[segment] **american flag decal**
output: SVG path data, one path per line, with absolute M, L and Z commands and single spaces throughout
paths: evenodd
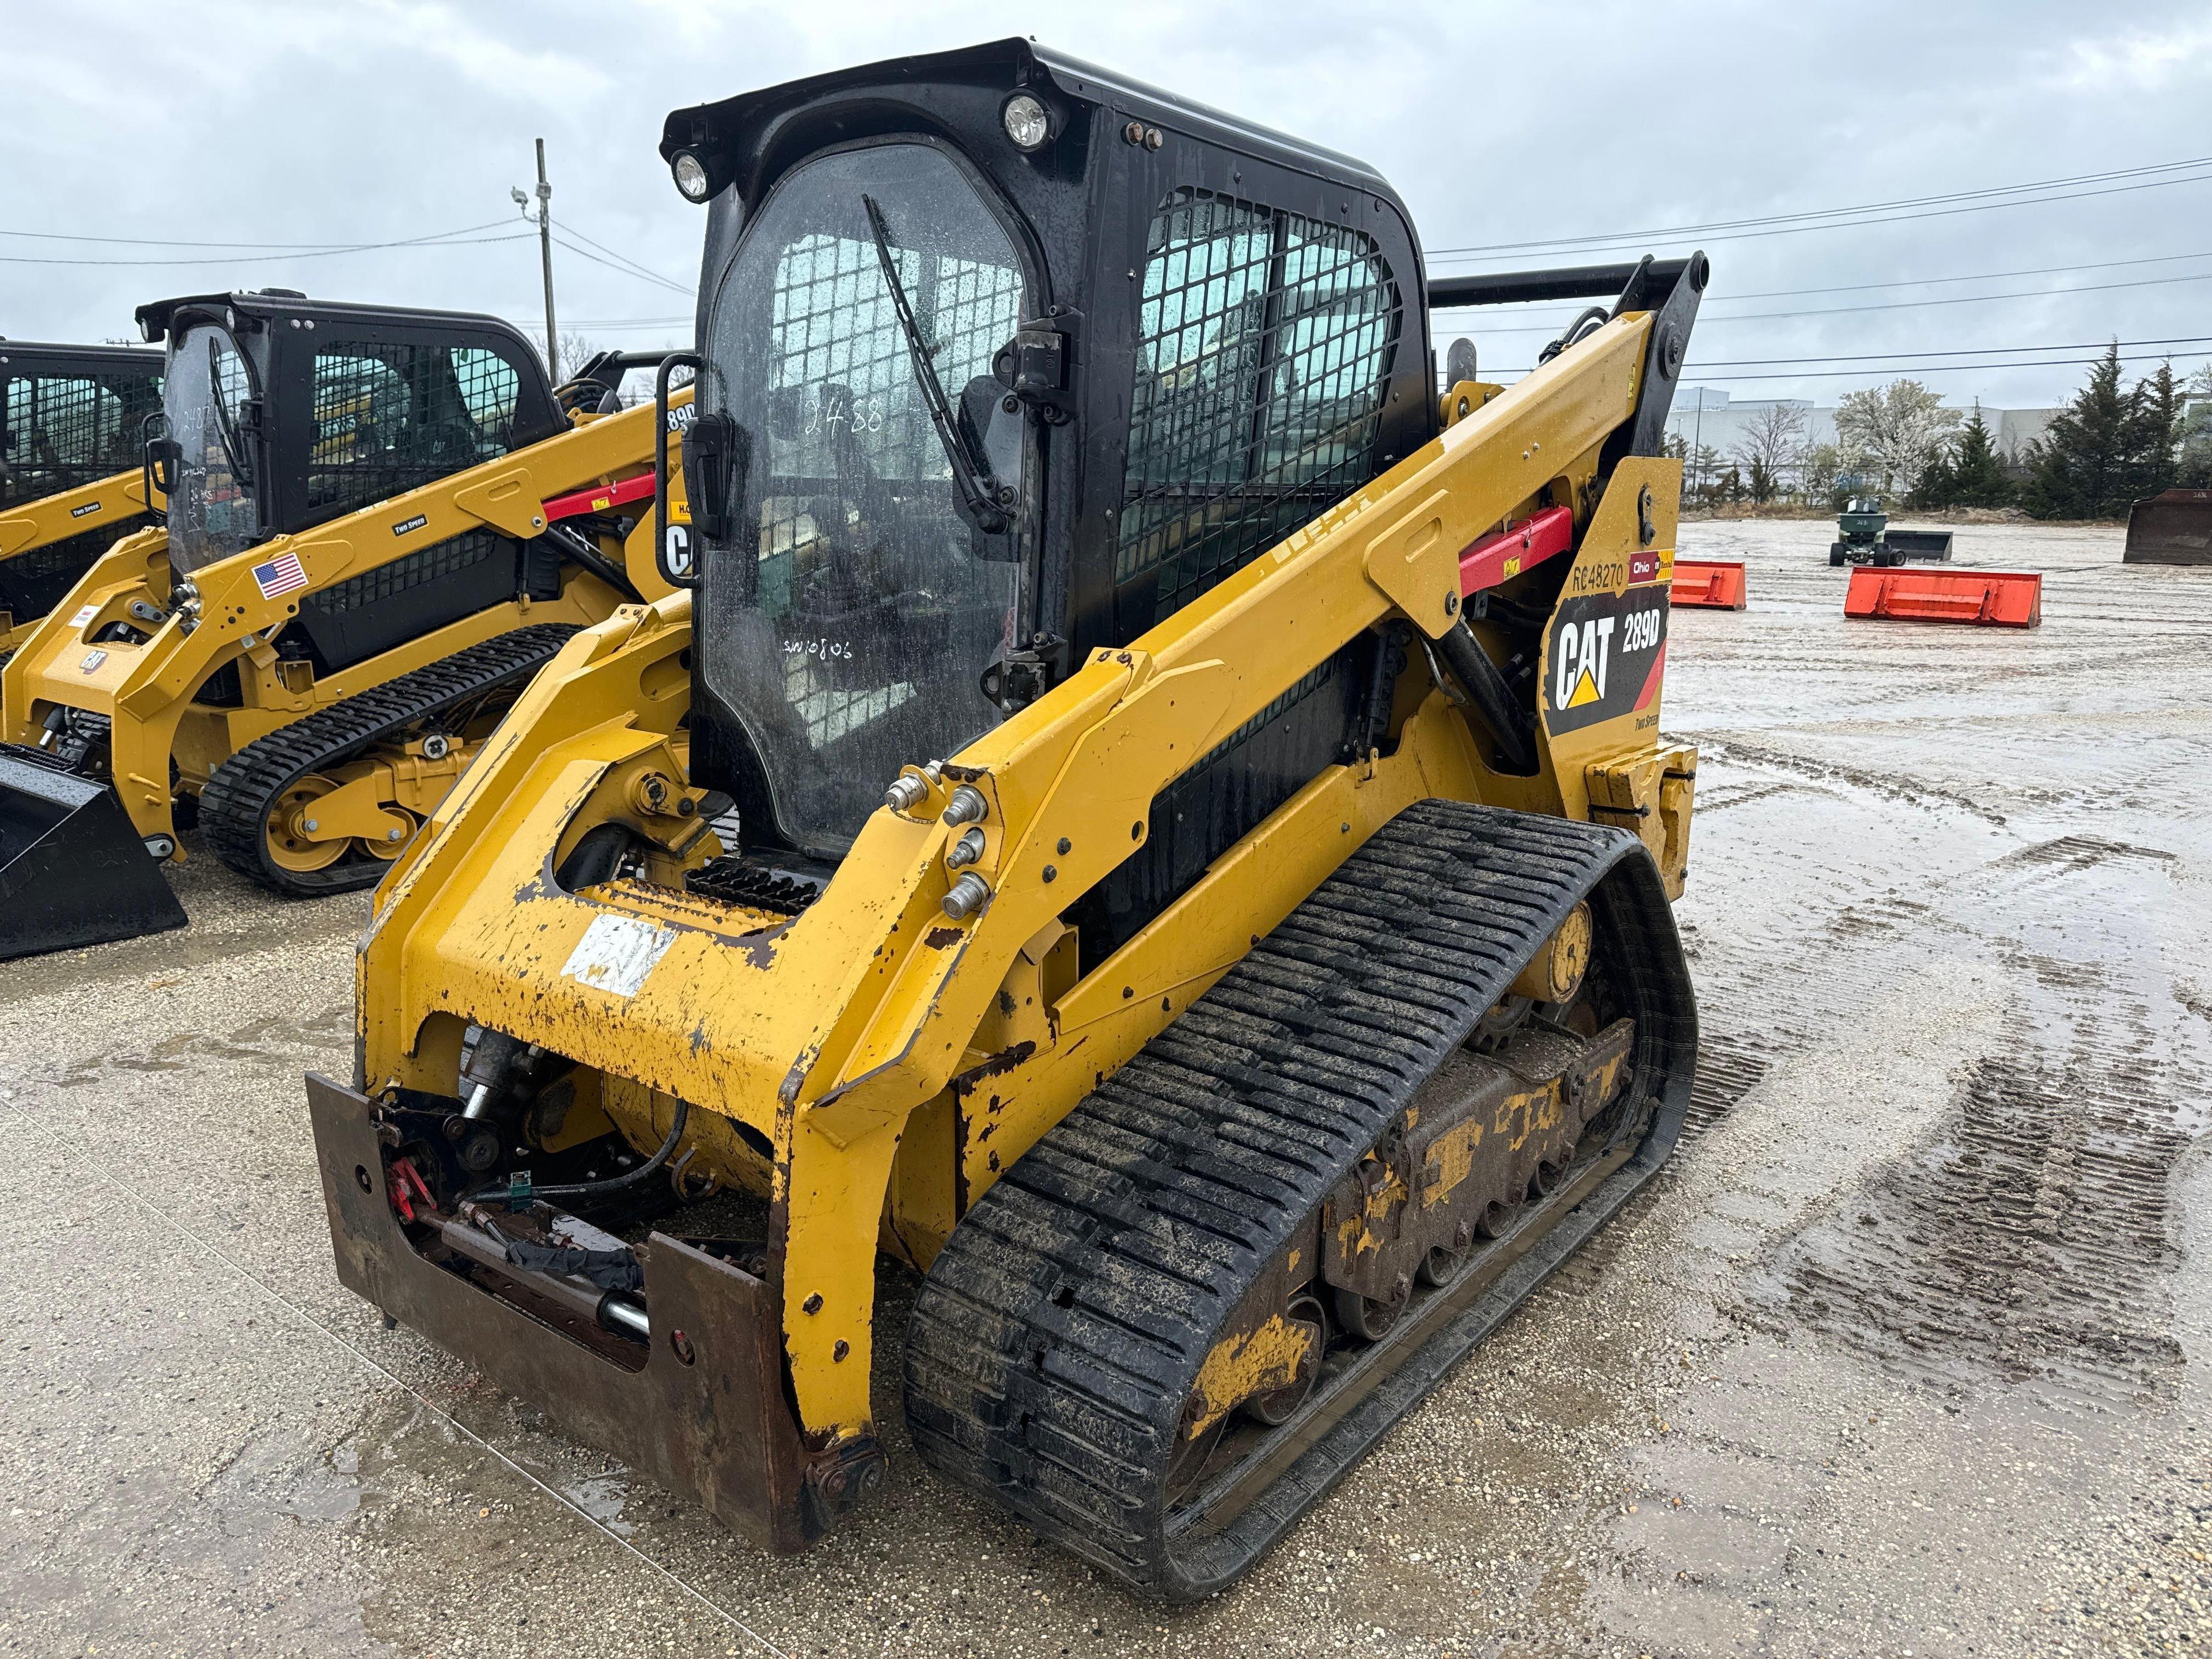
M 296 554 L 287 552 L 266 562 L 254 566 L 252 574 L 263 597 L 270 599 L 307 587 L 309 580 Z

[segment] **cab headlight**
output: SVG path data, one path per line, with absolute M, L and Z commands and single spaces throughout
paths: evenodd
M 1041 101 L 1028 93 L 1018 93 L 1007 100 L 1002 109 L 1002 123 L 1008 137 L 1017 148 L 1027 153 L 1041 148 L 1051 136 L 1050 115 Z
M 674 181 L 679 191 L 686 199 L 696 204 L 705 203 L 713 193 L 712 183 L 707 166 L 696 153 L 688 149 L 677 151 L 671 163 Z

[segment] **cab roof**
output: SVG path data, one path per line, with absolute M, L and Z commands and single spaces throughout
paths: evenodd
M 148 373 L 159 374 L 162 366 L 161 354 L 135 346 L 22 341 L 12 341 L 0 335 L 0 368 L 21 368 L 40 362 L 60 364 L 94 365 L 103 368 L 143 368 Z
M 517 334 L 512 324 L 493 314 L 312 299 L 296 290 L 273 289 L 179 296 L 139 306 L 135 314 L 145 340 L 158 343 L 167 339 L 175 319 L 181 313 L 219 314 L 228 310 L 240 316 L 266 321 L 311 317 L 318 320 L 403 323 L 462 326 Z
M 956 50 L 891 59 L 801 79 L 673 112 L 665 119 L 659 152 L 665 161 L 684 149 L 719 151 L 744 196 L 753 196 L 760 160 L 788 117 L 825 101 L 877 93 L 895 98 L 949 82 L 1051 91 L 1071 101 L 1105 108 L 1150 124 L 1165 124 L 1203 143 L 1358 188 L 1402 205 L 1382 173 L 1364 161 L 1097 66 L 1018 37 Z

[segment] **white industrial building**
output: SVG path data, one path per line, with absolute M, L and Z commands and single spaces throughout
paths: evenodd
M 1724 465 L 1733 459 L 1763 415 L 1778 407 L 1796 409 L 1804 414 L 1803 447 L 1834 445 L 1836 409 L 1804 399 L 1735 399 L 1725 391 L 1685 386 L 1677 390 L 1668 425 L 1669 436 L 1679 436 L 1693 448 L 1702 445 L 1715 452 Z M 1982 413 L 2000 454 L 2010 461 L 2021 460 L 2061 410 L 2057 408 L 2002 410 L 1984 405 Z

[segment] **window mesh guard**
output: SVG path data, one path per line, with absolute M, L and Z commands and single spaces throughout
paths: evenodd
M 916 692 L 912 683 L 880 684 L 879 664 L 855 665 L 839 654 L 854 621 L 916 578 L 898 569 L 878 569 L 864 588 L 834 576 L 829 546 L 868 520 L 892 517 L 869 496 L 872 487 L 897 499 L 905 515 L 932 520 L 938 538 L 963 544 L 969 534 L 950 504 L 950 466 L 916 385 L 911 358 L 872 241 L 817 234 L 795 241 L 779 261 L 774 286 L 770 356 L 775 366 L 771 471 L 781 483 L 762 504 L 759 542 L 763 584 L 802 584 L 783 603 L 787 692 L 817 752 L 878 719 Z M 892 255 L 937 374 L 954 399 L 1018 327 L 1022 274 L 1010 266 L 894 246 Z M 940 598 L 945 611 L 1006 608 L 991 567 L 978 568 Z M 931 580 L 941 585 L 951 566 L 930 559 Z M 960 629 L 948 617 L 939 624 L 948 643 Z
M 510 452 L 520 380 L 516 368 L 490 349 L 339 341 L 316 352 L 313 402 L 313 434 L 307 472 L 308 507 L 369 505 Z
M 145 415 L 161 408 L 160 378 L 20 374 L 5 380 L 5 453 L 0 456 L 0 503 L 28 501 L 72 489 L 137 466 L 142 458 L 141 428 Z
M 1372 240 L 1361 232 L 1188 187 L 1173 193 L 1156 215 L 1148 240 L 1129 452 L 1117 549 L 1117 580 L 1157 572 L 1156 617 L 1170 615 L 1370 477 L 1387 378 L 1401 321 L 1396 288 Z

